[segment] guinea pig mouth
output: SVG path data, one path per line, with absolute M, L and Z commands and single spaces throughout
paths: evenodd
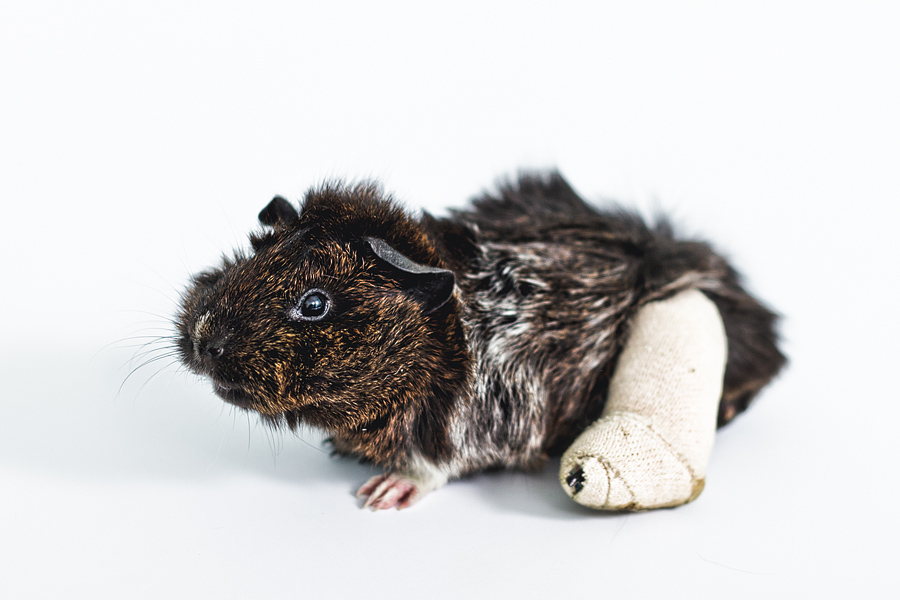
M 253 398 L 238 386 L 226 384 L 213 380 L 214 393 L 227 402 L 236 406 L 243 408 L 251 408 L 253 403 Z

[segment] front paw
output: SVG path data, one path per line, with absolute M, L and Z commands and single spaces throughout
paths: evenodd
M 393 508 L 402 509 L 410 506 L 419 500 L 422 496 L 415 481 L 409 477 L 394 473 L 374 476 L 359 488 L 356 498 L 366 498 L 362 508 L 369 508 L 374 511 Z

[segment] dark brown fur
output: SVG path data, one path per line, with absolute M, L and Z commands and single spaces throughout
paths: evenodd
M 701 290 L 720 308 L 730 346 L 718 424 L 728 423 L 781 368 L 785 360 L 776 345 L 775 315 L 744 291 L 737 273 L 704 242 L 676 240 L 666 223 L 650 228 L 634 214 L 618 210 L 602 212 L 586 204 L 559 175 L 527 176 L 447 218 L 411 218 L 373 186 L 329 186 L 309 192 L 298 215 L 284 200 L 274 201 L 259 216 L 268 229 L 251 237 L 254 252 L 226 260 L 220 268 L 199 274 L 186 294 L 178 321 L 182 359 L 193 371 L 211 377 L 223 399 L 259 413 L 273 424 L 309 424 L 331 432 L 337 449 L 397 470 L 422 457 L 454 477 L 492 467 L 532 467 L 551 451 L 563 449 L 602 410 L 606 388 L 634 312 L 641 305 L 693 286 Z M 296 322 L 285 315 L 311 287 L 328 291 L 334 307 L 324 320 Z M 423 275 L 399 267 L 376 252 L 371 238 L 381 240 L 427 272 Z M 434 300 L 448 271 L 455 281 L 452 297 Z

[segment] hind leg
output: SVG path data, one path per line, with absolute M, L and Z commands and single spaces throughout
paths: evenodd
M 571 497 L 583 505 L 602 510 L 640 510 L 675 506 L 694 500 L 703 489 L 705 474 L 713 443 L 727 355 L 726 338 L 721 317 L 715 305 L 698 290 L 687 290 L 665 300 L 648 303 L 638 311 L 610 384 L 607 403 L 601 418 L 586 429 L 563 455 L 560 474 L 562 486 Z

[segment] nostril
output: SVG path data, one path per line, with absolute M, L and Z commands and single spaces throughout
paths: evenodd
M 218 360 L 224 353 L 224 347 L 220 344 L 211 344 L 205 349 L 205 353 L 211 360 Z
M 217 361 L 224 358 L 228 345 L 229 335 L 225 334 L 217 334 L 215 335 L 192 339 L 194 355 L 195 359 L 199 361 Z

